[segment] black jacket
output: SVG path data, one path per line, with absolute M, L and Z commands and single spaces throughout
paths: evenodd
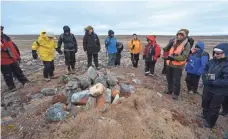
M 216 46 L 216 48 L 222 49 L 224 52 L 226 57 L 222 59 L 215 59 L 215 58 L 209 61 L 206 66 L 205 71 L 205 72 L 202 77 L 204 84 L 206 88 L 207 89 L 213 93 L 213 94 L 220 95 L 228 96 L 228 43 L 222 43 Z M 214 77 L 214 79 L 210 79 L 212 78 L 211 75 L 215 76 Z
M 124 46 L 123 45 L 121 42 L 117 42 L 117 54 L 121 54 L 122 51 Z
M 58 40 L 58 49 L 61 50 L 61 46 L 63 42 L 64 46 L 64 51 L 73 51 L 77 52 L 78 48 L 77 43 L 77 41 L 75 37 L 72 33 L 70 33 L 67 35 L 66 33 L 62 33 L 64 34 L 61 34 Z
M 101 47 L 100 46 L 100 42 L 98 37 L 97 34 L 96 34 L 92 32 L 92 34 L 90 34 L 87 32 L 86 32 L 83 39 L 83 45 L 84 51 L 87 51 L 87 54 L 95 54 L 99 52 Z

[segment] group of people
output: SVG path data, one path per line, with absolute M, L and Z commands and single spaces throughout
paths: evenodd
M 163 48 L 164 67 L 161 73 L 166 75 L 168 85 L 165 94 L 173 94 L 172 98 L 177 101 L 180 94 L 182 72 L 184 68 L 187 73 L 186 80 L 187 88 L 189 94 L 196 94 L 199 81 L 202 76 L 204 86 L 202 100 L 202 105 L 203 111 L 201 117 L 205 119 L 204 122 L 205 127 L 212 128 L 218 118 L 221 107 L 222 109 L 221 115 L 228 115 L 228 43 L 222 43 L 213 48 L 213 57 L 211 60 L 209 54 L 204 50 L 205 44 L 199 40 L 193 48 L 194 40 L 188 35 L 189 31 L 186 29 L 182 29 L 177 32 L 176 37 L 170 40 L 167 46 Z M 74 34 L 72 34 L 69 26 L 63 26 L 63 32 L 57 40 L 54 34 L 41 30 L 39 38 L 32 44 L 32 57 L 35 59 L 40 58 L 44 65 L 43 76 L 45 81 L 49 81 L 53 78 L 55 78 L 54 73 L 55 68 L 54 64 L 55 52 L 56 50 L 60 55 L 64 54 L 67 74 L 71 74 L 75 72 L 75 61 L 76 63 L 75 55 L 78 50 L 78 45 Z M 12 91 L 16 89 L 13 79 L 13 75 L 24 85 L 30 81 L 25 76 L 19 66 L 20 58 L 20 53 L 15 43 L 5 34 L 3 32 L 4 27 L 1 26 L 1 71 L 8 88 Z M 145 61 L 145 76 L 154 76 L 155 66 L 157 61 L 160 57 L 161 53 L 160 45 L 156 41 L 156 36 L 152 35 L 146 37 L 147 43 L 143 49 L 142 44 L 137 34 L 133 34 L 133 39 L 128 43 L 128 47 L 131 57 L 132 65 L 134 68 L 138 68 L 138 64 L 141 52 L 142 52 L 142 56 Z M 100 41 L 92 26 L 87 26 L 85 29 L 85 34 L 83 38 L 83 48 L 87 55 L 87 65 L 88 67 L 92 66 L 92 59 L 97 70 L 99 71 L 98 54 L 101 49 Z M 110 67 L 119 66 L 121 59 L 121 53 L 123 49 L 123 43 L 117 41 L 114 35 L 114 31 L 109 29 L 107 38 L 105 38 L 104 42 L 108 59 L 107 66 Z M 63 43 L 63 52 L 61 48 Z

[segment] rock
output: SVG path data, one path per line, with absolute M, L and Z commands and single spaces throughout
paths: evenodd
M 79 82 L 78 80 L 71 80 L 73 81 L 68 81 L 67 85 L 66 86 L 68 90 L 72 89 L 70 90 L 74 90 L 78 88 L 79 88 L 80 83 Z
M 44 95 L 40 93 L 37 93 L 33 95 L 30 97 L 33 99 L 41 99 L 45 96 Z
M 80 86 L 82 90 L 84 90 L 88 88 L 91 84 L 91 80 L 87 75 L 83 75 L 83 76 L 79 78 L 80 82 Z
M 94 84 L 100 83 L 103 84 L 107 89 L 107 84 L 106 79 L 103 73 L 99 72 L 98 73 L 98 77 L 94 80 Z
M 85 90 L 81 92 L 77 92 L 72 95 L 71 99 L 71 103 L 75 104 L 84 105 L 87 103 L 89 96 L 89 90 Z
M 131 77 L 135 77 L 135 74 L 133 73 L 127 73 L 127 75 Z
M 136 79 L 131 80 L 136 84 L 140 85 L 141 84 L 141 80 L 140 80 L 136 78 Z
M 67 75 L 61 75 L 59 78 L 59 83 L 64 83 L 64 84 L 68 82 L 70 79 Z
M 106 102 L 106 94 L 104 93 L 98 97 L 97 98 L 97 103 L 96 108 L 100 109 L 101 111 L 104 107 Z
M 111 93 L 112 97 L 114 97 L 118 94 L 120 94 L 120 90 L 121 90 L 120 86 L 118 84 L 116 85 L 112 88 Z
M 112 91 L 111 90 L 107 88 L 106 91 L 106 93 L 105 102 L 110 104 L 111 102 Z
M 28 61 L 26 64 L 26 65 L 31 66 L 33 62 L 32 61 Z
M 84 111 L 84 106 L 72 106 L 70 112 L 72 116 L 76 116 L 77 114 L 83 111 Z
M 1 121 L 2 126 L 3 125 L 11 123 L 13 120 L 13 118 L 9 116 L 5 117 L 3 117 Z
M 120 91 L 120 96 L 123 96 L 128 97 L 131 93 L 135 93 L 136 91 L 135 87 L 131 85 L 126 85 L 128 84 L 121 83 L 120 86 L 121 90 Z
M 45 115 L 46 120 L 51 121 L 60 121 L 65 120 L 67 116 L 67 112 L 65 111 L 66 107 L 64 104 L 60 103 L 55 103 L 57 104 L 52 105 L 47 111 Z
M 102 85 L 104 84 L 98 83 L 96 84 L 89 89 L 89 93 L 93 96 L 96 97 L 102 94 L 106 91 L 106 88 Z
M 98 74 L 95 69 L 91 66 L 90 66 L 87 71 L 89 79 L 90 78 L 93 82 L 95 80 L 98 75 Z
M 41 91 L 42 94 L 46 96 L 52 96 L 56 94 L 57 90 L 57 88 L 43 88 Z
M 158 92 L 157 92 L 157 95 L 160 97 L 164 96 L 160 93 Z
M 60 93 L 62 94 L 56 94 L 52 99 L 52 104 L 54 104 L 58 102 L 66 104 L 67 102 L 67 98 L 64 94 Z
M 119 97 L 120 99 L 119 94 L 117 94 L 114 99 L 112 103 L 113 104 L 117 104 L 119 101 Z
M 96 107 L 96 98 L 91 96 L 89 96 L 89 98 L 84 109 L 87 110 L 89 110 Z
M 114 86 L 118 83 L 118 81 L 116 77 L 112 74 L 111 73 L 107 73 L 107 85 L 108 83 L 109 87 Z

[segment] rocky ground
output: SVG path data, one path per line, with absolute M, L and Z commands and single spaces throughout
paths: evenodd
M 77 108 L 80 108 L 73 105 L 70 110 L 67 109 L 71 116 L 67 116 L 66 119 L 58 122 L 49 122 L 45 117 L 47 111 L 50 106 L 58 102 L 67 103 L 66 97 L 68 92 L 67 87 L 68 81 L 72 82 L 75 78 L 80 77 L 86 72 L 87 59 L 85 54 L 82 49 L 82 41 L 81 36 L 77 37 L 80 48 L 76 56 L 77 60 L 76 66 L 77 70 L 76 74 L 65 76 L 64 61 L 64 57 L 56 54 L 55 64 L 56 66 L 55 75 L 59 77 L 49 82 L 44 82 L 42 75 L 42 65 L 41 61 L 32 59 L 30 46 L 37 36 L 11 36 L 14 41 L 18 44 L 22 54 L 22 60 L 21 67 L 31 82 L 28 86 L 24 88 L 16 81 L 18 88 L 17 92 L 5 92 L 6 88 L 3 79 L 1 83 L 1 119 L 2 117 L 1 132 L 2 138 L 7 139 L 21 139 L 62 138 L 83 139 L 106 138 L 113 139 L 129 139 L 133 138 L 140 139 L 159 139 L 193 139 L 222 138 L 224 131 L 228 129 L 228 119 L 220 116 L 215 128 L 211 130 L 203 128 L 201 119 L 197 118 L 195 115 L 201 112 L 201 96 L 187 94 L 184 80 L 185 74 L 183 74 L 181 95 L 179 101 L 173 101 L 169 95 L 162 94 L 162 91 L 165 89 L 166 83 L 165 77 L 160 74 L 164 63 L 160 58 L 156 66 L 156 75 L 153 77 L 144 77 L 144 62 L 141 58 L 138 69 L 131 68 L 130 56 L 127 50 L 127 42 L 132 36 L 118 36 L 117 39 L 124 43 L 125 48 L 122 54 L 121 66 L 117 68 L 107 69 L 106 66 L 107 61 L 104 46 L 99 54 L 99 62 L 101 66 L 100 73 L 112 72 L 120 83 L 131 84 L 136 88 L 136 93 L 122 97 L 117 104 L 111 104 L 106 111 L 102 111 L 99 106 L 95 108 L 85 111 Z M 195 41 L 202 40 L 206 42 L 206 49 L 209 53 L 214 46 L 220 42 L 228 42 L 227 37 L 219 36 L 213 36 L 209 37 L 194 37 Z M 171 37 L 173 36 L 158 36 L 157 41 L 163 48 Z M 54 93 L 48 95 L 40 91 L 44 88 L 54 88 Z M 140 36 L 141 41 L 145 44 L 145 36 Z M 63 77 L 67 78 L 66 82 L 63 81 Z M 101 37 L 101 42 L 103 42 L 104 37 Z

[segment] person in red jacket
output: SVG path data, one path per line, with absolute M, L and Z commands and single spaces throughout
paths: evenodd
M 147 36 L 147 40 L 148 44 L 144 47 L 143 58 L 145 61 L 145 76 L 150 75 L 150 76 L 154 76 L 154 72 L 155 66 L 157 60 L 160 56 L 160 47 L 156 42 L 156 40 L 154 36 Z
M 17 78 L 22 85 L 24 85 L 30 81 L 24 76 L 23 72 L 19 66 L 18 62 L 17 62 L 19 57 L 20 57 L 13 43 L 10 39 L 5 39 L 2 35 L 1 37 L 1 71 L 3 75 L 5 81 L 8 87 L 9 91 L 15 91 L 16 89 L 15 85 L 13 81 L 13 74 L 16 75 Z

